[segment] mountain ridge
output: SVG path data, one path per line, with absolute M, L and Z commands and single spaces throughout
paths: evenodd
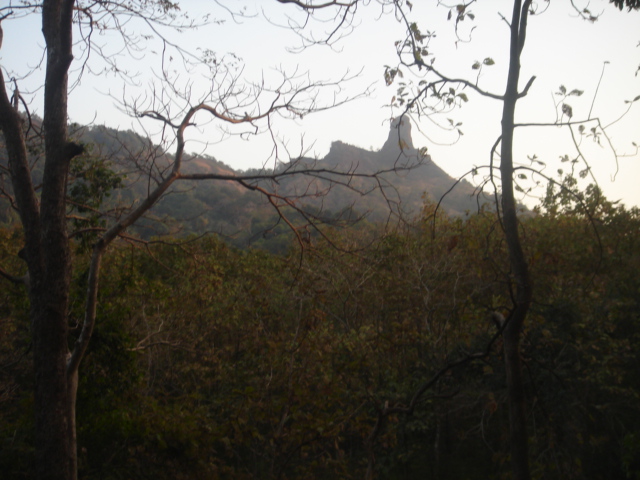
M 385 222 L 392 218 L 411 218 L 421 213 L 426 196 L 436 202 L 440 201 L 442 210 L 451 215 L 462 215 L 477 208 L 476 192 L 471 184 L 462 180 L 451 190 L 457 181 L 444 172 L 423 149 L 417 149 L 413 144 L 410 119 L 396 119 L 391 122 L 388 137 L 380 150 L 371 151 L 340 141 L 332 142 L 329 152 L 321 159 L 303 158 L 279 165 L 278 169 L 316 168 L 326 172 L 323 176 L 300 176 L 278 180 L 279 194 L 312 207 L 320 219 L 364 217 L 373 222 Z M 136 233 L 149 228 L 143 236 L 182 232 L 199 234 L 209 230 L 231 238 L 243 238 L 238 244 L 246 244 L 249 239 L 272 234 L 279 220 L 268 201 L 261 195 L 244 187 L 234 180 L 178 183 L 154 207 L 150 213 L 157 221 L 144 221 Z M 115 190 L 108 199 L 110 206 L 133 205 L 147 194 L 149 186 L 149 172 L 158 179 L 169 166 L 172 158 L 148 140 L 132 131 L 121 131 L 103 126 L 81 127 L 76 135 L 83 143 L 96 145 L 97 157 L 109 159 L 117 171 L 128 174 L 123 187 Z M 193 174 L 215 174 L 233 176 L 262 173 L 269 174 L 263 170 L 236 170 L 215 158 L 204 155 L 191 155 L 184 163 L 183 172 Z M 0 223 L 14 223 L 17 219 L 10 220 L 8 201 L 0 206 Z M 6 150 L 0 148 L 0 163 L 7 164 Z M 127 162 L 136 168 L 125 167 Z

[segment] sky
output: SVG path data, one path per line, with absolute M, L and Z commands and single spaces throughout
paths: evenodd
M 347 75 L 359 75 L 340 87 L 322 90 L 317 100 L 323 106 L 349 97 L 354 99 L 340 106 L 295 120 L 275 119 L 271 126 L 282 161 L 302 153 L 322 158 L 335 140 L 372 150 L 380 149 L 389 134 L 389 119 L 401 112 L 389 106 L 398 86 L 384 85 L 384 67 L 397 65 L 394 41 L 404 39 L 404 30 L 391 11 L 385 11 L 374 1 L 359 9 L 350 28 L 333 46 L 315 46 L 298 51 L 302 40 L 286 24 L 300 19 L 295 8 L 268 0 L 242 1 L 180 0 L 181 9 L 198 22 L 210 13 L 209 24 L 179 33 L 160 28 L 170 41 L 197 55 L 206 49 L 233 60 L 242 81 L 269 84 L 279 81 L 278 71 L 306 73 L 311 81 L 333 82 Z M 601 136 L 599 144 L 591 137 L 582 139 L 581 147 L 600 186 L 611 200 L 621 199 L 626 205 L 640 205 L 640 157 L 632 143 L 640 144 L 640 102 L 624 103 L 640 95 L 640 12 L 620 12 L 606 1 L 573 2 L 601 16 L 595 24 L 579 19 L 569 2 L 541 2 L 537 14 L 530 18 L 526 45 L 523 53 L 521 86 L 533 75 L 537 76 L 527 96 L 518 103 L 517 123 L 555 123 L 559 85 L 584 91 L 583 96 L 567 98 L 575 119 L 597 118 L 606 129 L 611 144 Z M 478 72 L 470 69 L 474 62 L 491 56 L 496 65 L 482 68 L 477 85 L 500 95 L 504 90 L 507 65 L 509 31 L 502 16 L 510 18 L 510 1 L 482 0 L 469 6 L 476 19 L 461 23 L 457 39 L 453 21 L 447 21 L 448 9 L 434 1 L 414 0 L 410 17 L 423 30 L 437 33 L 429 46 L 439 70 L 452 77 L 475 79 Z M 158 125 L 148 120 L 141 122 L 126 115 L 118 105 L 122 100 L 144 102 L 158 86 L 162 45 L 151 37 L 142 53 L 123 50 L 118 38 L 108 34 L 93 36 L 103 51 L 116 56 L 118 68 L 134 73 L 134 80 L 124 83 L 116 74 L 90 74 L 88 67 L 99 73 L 102 64 L 94 53 L 68 100 L 70 120 L 83 124 L 100 124 L 143 132 L 158 132 Z M 489 152 L 500 132 L 501 103 L 466 91 L 470 102 L 442 117 L 416 119 L 413 130 L 413 145 L 427 148 L 434 161 L 455 178 L 489 162 Z M 6 77 L 17 76 L 21 92 L 30 100 L 32 111 L 41 112 L 42 72 L 38 69 L 44 45 L 38 17 L 33 16 L 3 22 L 4 38 L 0 59 Z M 210 122 L 190 131 L 187 151 L 204 152 L 236 168 L 254 168 L 273 163 L 273 135 L 242 137 L 223 135 L 224 124 Z M 561 155 L 576 156 L 569 129 L 550 126 L 517 129 L 515 157 L 525 164 L 532 155 L 546 164 L 544 173 L 556 179 Z M 176 91 L 189 93 L 191 100 L 202 98 L 212 85 L 224 85 L 200 72 L 185 72 L 177 56 L 171 55 Z M 462 123 L 460 139 L 439 128 L 434 122 L 446 122 L 447 117 Z M 320 37 L 335 24 L 326 17 L 327 22 L 312 22 L 306 31 Z M 144 24 L 133 21 L 125 26 L 132 32 L 153 35 Z M 36 69 L 31 78 L 20 78 L 29 68 Z M 73 65 L 72 79 L 78 78 L 79 62 Z M 405 80 L 420 79 L 405 69 Z M 180 100 L 173 105 L 173 113 L 179 113 Z M 231 11 L 244 12 L 244 16 L 232 15 Z M 0 0 L 1 7 L 14 0 Z M 625 117 L 615 122 L 630 107 Z

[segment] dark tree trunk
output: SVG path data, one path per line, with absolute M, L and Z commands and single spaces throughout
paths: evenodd
M 528 452 L 528 439 L 526 425 L 526 409 L 520 353 L 520 341 L 523 325 L 530 307 L 532 295 L 532 285 L 527 263 L 520 240 L 513 180 L 513 147 L 515 108 L 519 97 L 518 86 L 520 70 L 520 57 L 525 41 L 528 13 L 531 1 L 515 0 L 510 28 L 511 32 L 509 72 L 503 107 L 500 169 L 502 186 L 502 219 L 505 237 L 508 249 L 511 270 L 516 286 L 514 307 L 507 319 L 507 324 L 503 333 L 503 338 L 509 409 L 511 461 L 514 480 L 530 480 Z
M 14 193 L 23 228 L 25 245 L 25 257 L 28 267 L 28 285 L 31 308 L 30 313 L 33 342 L 35 385 L 35 479 L 67 480 L 75 478 L 74 423 L 71 418 L 74 390 L 68 382 L 68 310 L 71 262 L 66 224 L 66 186 L 69 163 L 82 149 L 67 140 L 67 72 L 72 60 L 72 28 L 73 0 L 45 0 L 42 5 L 42 28 L 47 48 L 43 129 L 45 148 L 44 174 L 40 200 L 38 200 L 31 178 L 21 118 L 14 105 L 9 100 L 4 79 L 0 70 L 0 82 L 3 86 L 0 93 L 0 126 L 5 138 Z
M 45 288 L 32 289 L 31 301 L 32 305 L 34 344 L 33 344 L 36 385 L 35 396 L 36 418 L 36 444 L 35 479 L 66 480 L 70 479 L 72 454 L 69 436 L 69 401 L 66 370 L 67 334 L 67 318 L 63 311 L 63 302 L 56 302 L 53 296 L 44 292 Z
M 68 340 L 68 309 L 71 262 L 66 223 L 65 199 L 68 170 L 71 158 L 79 152 L 67 140 L 67 72 L 72 60 L 72 14 L 73 0 L 48 0 L 43 3 L 42 29 L 47 47 L 47 63 L 45 84 L 43 129 L 45 146 L 45 162 L 40 212 L 41 224 L 40 234 L 44 267 L 44 272 L 40 279 L 32 279 L 31 294 L 33 320 L 34 358 L 36 381 L 35 403 L 36 411 L 36 479 L 69 479 L 75 476 L 73 445 L 69 433 L 73 424 L 70 418 L 70 391 L 67 378 Z

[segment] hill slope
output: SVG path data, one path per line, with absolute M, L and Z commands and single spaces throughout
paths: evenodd
M 369 151 L 337 141 L 332 144 L 329 153 L 322 159 L 302 158 L 291 164 L 280 164 L 278 171 L 313 168 L 326 173 L 321 176 L 293 176 L 276 184 L 263 182 L 258 184 L 268 189 L 278 188 L 278 194 L 297 199 L 297 204 L 310 206 L 320 219 L 365 217 L 372 222 L 386 221 L 390 218 L 411 217 L 421 213 L 425 194 L 435 201 L 442 199 L 442 208 L 446 213 L 458 215 L 478 207 L 472 185 L 464 180 L 443 198 L 455 182 L 423 152 L 414 147 L 409 120 L 392 122 L 387 140 L 379 151 Z M 148 237 L 156 234 L 217 232 L 244 246 L 274 235 L 278 230 L 278 217 L 263 196 L 232 181 L 203 181 L 180 183 L 153 208 L 149 219 L 136 232 Z M 116 190 L 107 200 L 110 206 L 132 206 L 147 194 L 150 176 L 139 171 L 145 171 L 158 178 L 170 162 L 169 158 L 147 140 L 130 131 L 123 132 L 103 127 L 90 127 L 77 131 L 82 142 L 94 145 L 93 151 L 101 157 L 109 159 L 110 166 L 126 176 L 123 187 Z M 233 176 L 263 173 L 258 171 L 237 171 L 211 157 L 195 156 L 186 161 L 183 170 L 189 173 L 213 173 Z M 0 222 L 7 224 L 16 220 L 7 202 L 0 198 Z M 6 166 L 6 152 L 0 147 L 0 163 Z M 336 171 L 356 173 L 351 177 L 332 174 Z M 38 165 L 35 161 L 34 176 L 38 176 Z

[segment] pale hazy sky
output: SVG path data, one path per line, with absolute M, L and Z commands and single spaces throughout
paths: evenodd
M 364 148 L 379 149 L 388 136 L 390 116 L 399 113 L 388 106 L 397 86 L 386 87 L 383 80 L 384 65 L 396 65 L 394 41 L 404 39 L 402 26 L 374 2 L 357 12 L 355 29 L 332 48 L 314 47 L 297 54 L 288 50 L 300 43 L 294 32 L 276 25 L 286 23 L 286 14 L 295 14 L 295 9 L 269 0 L 230 0 L 225 3 L 233 9 L 246 5 L 249 18 L 233 18 L 214 1 L 190 0 L 179 2 L 183 9 L 199 19 L 206 11 L 225 23 L 215 23 L 170 37 L 190 50 L 209 49 L 221 54 L 234 53 L 243 59 L 243 77 L 253 81 L 274 79 L 273 69 L 308 71 L 311 79 L 330 81 L 347 72 L 361 72 L 360 77 L 345 86 L 342 94 L 357 95 L 373 84 L 372 94 L 335 109 L 305 117 L 295 122 L 275 122 L 274 128 L 295 156 L 302 144 L 320 158 L 326 154 L 332 141 L 339 140 Z M 569 89 L 585 90 L 582 97 L 570 99 L 575 119 L 588 117 L 604 63 L 608 62 L 590 117 L 599 117 L 604 126 L 614 121 L 629 107 L 624 102 L 640 95 L 640 45 L 640 12 L 619 12 L 608 1 L 590 1 L 588 9 L 602 15 L 594 25 L 577 18 L 568 1 L 539 2 L 547 11 L 531 17 L 522 64 L 522 86 L 532 74 L 537 77 L 528 96 L 518 104 L 518 122 L 555 122 L 554 93 L 562 83 Z M 415 0 L 411 16 L 423 31 L 430 30 L 437 34 L 430 48 L 441 71 L 453 77 L 475 78 L 471 64 L 486 57 L 494 58 L 496 65 L 484 69 L 478 85 L 499 95 L 504 90 L 508 50 L 508 29 L 498 13 L 510 18 L 510 1 L 483 0 L 471 6 L 475 19 L 471 43 L 455 42 L 452 22 L 447 21 L 447 9 L 437 6 L 437 1 Z M 426 119 L 413 127 L 414 145 L 428 147 L 434 161 L 454 177 L 488 162 L 490 149 L 499 134 L 501 104 L 466 91 L 470 100 L 462 109 L 447 116 L 462 122 L 463 137 L 453 146 L 449 137 Z M 621 156 L 636 153 L 631 141 L 640 144 L 640 100 L 625 117 L 608 130 L 619 155 L 617 168 L 611 148 L 588 141 L 582 143 L 598 180 L 609 199 L 621 199 L 627 204 L 640 205 L 640 156 Z M 122 98 L 123 85 L 115 76 L 84 77 L 69 99 L 71 121 L 137 129 L 138 125 L 117 110 L 107 92 Z M 38 18 L 3 22 L 4 43 L 0 52 L 0 66 L 14 74 L 39 63 L 43 43 Z M 270 159 L 271 139 L 266 136 L 245 141 L 233 138 L 219 144 L 214 124 L 200 131 L 200 141 L 212 143 L 205 151 L 235 168 L 258 167 Z M 516 152 L 523 161 L 534 154 L 549 165 L 545 173 L 554 176 L 558 157 L 565 154 L 574 155 L 569 130 L 550 127 L 522 129 L 518 134 Z M 124 56 L 120 64 L 139 73 L 137 85 L 128 85 L 124 91 L 128 99 L 148 91 L 152 68 L 158 71 L 160 46 L 152 43 L 146 54 L 131 61 Z M 37 79 L 21 82 L 21 91 L 33 90 L 33 109 L 39 111 Z M 192 95 L 196 97 L 210 85 L 201 78 L 193 78 Z M 118 49 L 116 41 L 107 36 L 97 38 L 107 48 Z M 203 144 L 193 142 L 188 151 L 201 150 Z M 329 24 L 315 24 L 318 36 Z M 131 24 L 132 29 L 144 27 Z M 10 0 L 0 0 L 6 6 Z

